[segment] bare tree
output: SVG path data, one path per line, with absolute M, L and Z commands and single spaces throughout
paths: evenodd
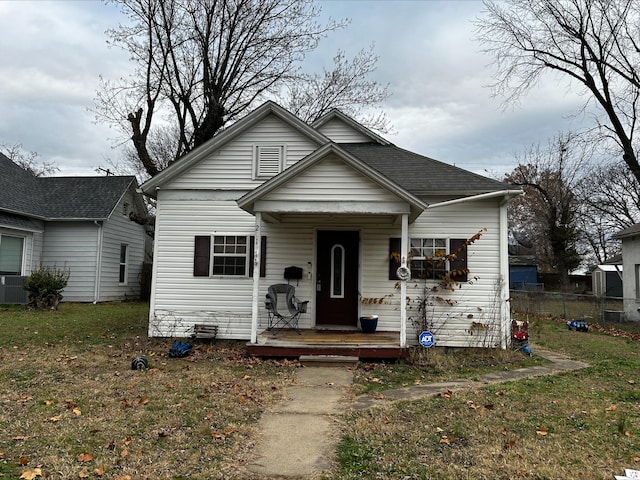
M 60 170 L 55 163 L 43 161 L 38 161 L 39 154 L 34 151 L 25 151 L 21 143 L 11 144 L 0 143 L 0 149 L 4 150 L 7 157 L 22 168 L 37 177 L 51 176 Z
M 316 22 L 321 9 L 311 0 L 110 0 L 121 6 L 131 23 L 108 32 L 112 43 L 128 51 L 136 67 L 131 77 L 116 82 L 104 80 L 96 99 L 97 118 L 119 128 L 125 138 L 130 138 L 136 160 L 148 175 L 153 176 L 186 153 L 208 140 L 225 125 L 238 119 L 257 103 L 276 96 L 296 81 L 305 81 L 312 86 L 311 77 L 302 76 L 298 67 L 307 53 L 315 49 L 323 36 L 346 25 L 345 21 L 338 22 L 330 20 L 324 26 Z M 343 81 L 343 72 L 348 75 L 351 65 L 340 56 L 336 68 L 336 80 L 315 93 L 322 95 L 335 85 L 346 87 L 335 94 L 334 105 L 349 97 L 354 105 L 361 100 L 358 96 L 360 89 L 379 91 L 376 83 L 363 84 L 357 80 Z M 354 60 L 353 71 L 365 76 L 372 70 L 367 54 L 361 54 L 362 61 Z M 372 98 L 364 95 L 364 106 Z M 384 89 L 383 94 L 373 98 L 386 98 Z
M 510 202 L 509 209 L 510 228 L 514 237 L 526 238 L 533 244 L 535 253 L 547 271 L 554 271 L 559 274 L 561 285 L 567 287 L 569 271 L 576 268 L 582 262 L 578 250 L 579 232 L 577 226 L 578 214 L 580 206 L 575 191 L 591 155 L 590 144 L 582 141 L 575 133 L 559 134 L 544 148 L 539 145 L 532 146 L 518 159 L 519 163 L 512 173 L 505 176 L 505 181 L 523 187 L 525 195 Z
M 581 206 L 578 222 L 583 248 L 592 264 L 601 264 L 620 253 L 619 241 L 612 240 L 612 235 L 618 231 L 631 226 L 640 221 L 640 184 L 629 172 L 625 165 L 618 163 L 609 163 L 595 166 L 584 173 L 582 180 L 578 183 L 576 191 Z
M 580 87 L 587 100 L 585 104 L 594 103 L 601 114 L 598 124 L 603 135 L 616 142 L 625 164 L 636 179 L 640 182 L 640 168 L 634 146 L 640 91 L 640 2 L 633 0 L 509 0 L 499 3 L 485 0 L 486 16 L 476 21 L 477 37 L 496 62 L 497 68 L 493 92 L 497 96 L 506 96 L 505 105 L 512 103 L 536 84 L 545 73 L 555 73 Z
M 375 70 L 378 58 L 374 53 L 373 45 L 367 50 L 361 50 L 350 62 L 343 51 L 339 51 L 334 57 L 333 70 L 324 70 L 323 74 L 304 75 L 289 84 L 283 103 L 284 107 L 306 122 L 311 123 L 335 108 L 350 116 L 357 117 L 361 115 L 363 107 L 374 107 L 388 97 L 388 86 L 383 86 L 372 80 L 367 80 L 367 76 Z M 374 130 L 384 133 L 389 131 L 389 124 L 383 112 L 359 119 L 362 123 Z

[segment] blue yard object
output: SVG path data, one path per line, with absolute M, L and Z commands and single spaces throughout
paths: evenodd
M 588 326 L 587 322 L 580 320 L 571 320 L 567 322 L 567 327 L 569 330 L 587 332 L 588 330 Z
M 192 350 L 192 346 L 188 344 L 175 340 L 169 352 L 169 357 L 176 358 L 180 358 L 188 356 Z

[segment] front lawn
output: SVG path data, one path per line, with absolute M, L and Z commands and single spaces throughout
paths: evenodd
M 262 361 L 245 357 L 243 343 L 218 341 L 210 345 L 200 343 L 188 358 L 176 359 L 167 356 L 172 340 L 147 340 L 147 305 L 138 303 L 87 305 L 62 303 L 56 312 L 33 312 L 20 307 L 0 308 L 0 385 L 0 478 L 50 478 L 169 479 L 192 478 L 242 478 L 234 469 L 246 460 L 255 439 L 254 426 L 264 408 L 281 398 L 283 386 L 290 383 L 296 364 L 289 362 Z M 131 358 L 136 355 L 146 355 L 153 367 L 146 371 L 131 371 Z
M 640 469 L 640 350 L 636 336 L 624 334 L 623 330 L 605 333 L 568 331 L 564 323 L 546 319 L 533 321 L 530 328 L 532 340 L 544 346 L 589 363 L 592 367 L 568 373 L 455 392 L 444 392 L 440 395 L 415 402 L 404 402 L 351 413 L 342 418 L 343 436 L 338 448 L 340 470 L 331 479 L 381 478 L 428 479 L 612 479 L 614 474 L 623 475 L 625 468 Z

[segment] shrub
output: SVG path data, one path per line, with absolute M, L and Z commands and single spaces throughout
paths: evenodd
M 38 270 L 33 272 L 27 279 L 23 288 L 29 293 L 29 308 L 56 310 L 58 305 L 63 297 L 61 292 L 67 285 L 70 273 L 67 269 L 58 269 L 54 267 L 47 267 L 41 266 Z

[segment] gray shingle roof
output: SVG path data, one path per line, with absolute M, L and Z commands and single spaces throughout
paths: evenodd
M 612 238 L 617 239 L 622 239 L 626 237 L 631 237 L 640 235 L 640 223 L 638 223 L 626 228 L 619 231 L 612 236 Z
M 34 231 L 39 231 L 43 228 L 32 219 L 27 217 L 11 214 L 0 212 L 0 227 L 6 227 L 15 228 L 23 230 Z
M 80 177 L 36 177 L 18 166 L 0 152 L 0 210 L 48 220 L 61 219 L 99 220 L 108 218 L 127 188 L 136 180 L 134 176 Z
M 510 189 L 509 185 L 439 161 L 402 149 L 393 145 L 382 145 L 374 143 L 340 143 L 338 146 L 365 163 L 408 191 L 415 195 L 424 195 L 455 192 L 484 193 Z

